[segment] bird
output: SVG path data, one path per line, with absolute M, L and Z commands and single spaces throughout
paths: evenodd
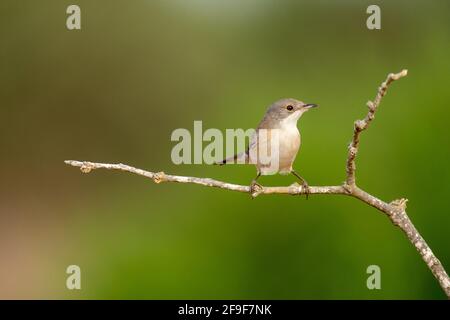
M 272 103 L 268 108 L 263 118 L 250 138 L 248 146 L 245 151 L 224 159 L 216 164 L 223 165 L 230 163 L 239 163 L 252 164 L 256 166 L 257 173 L 256 177 L 252 180 L 249 191 L 253 194 L 258 187 L 263 188 L 256 182 L 261 175 L 283 174 L 282 175 L 292 174 L 302 183 L 302 187 L 307 197 L 309 192 L 308 183 L 298 172 L 293 169 L 293 164 L 301 145 L 301 136 L 296 123 L 303 114 L 313 108 L 318 107 L 316 103 L 307 103 L 291 98 L 285 98 Z M 262 156 L 262 151 L 266 153 L 265 157 Z M 267 161 L 267 156 L 271 160 Z

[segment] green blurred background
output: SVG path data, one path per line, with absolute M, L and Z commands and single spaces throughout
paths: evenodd
M 256 126 L 268 104 L 282 97 L 293 97 L 320 104 L 320 108 L 306 114 L 299 122 L 304 144 L 294 166 L 313 185 L 340 184 L 345 178 L 345 158 L 354 120 L 366 114 L 366 104 L 388 73 L 409 69 L 409 76 L 394 84 L 379 109 L 376 120 L 362 138 L 357 175 L 359 186 L 387 201 L 402 197 L 409 198 L 408 214 L 446 268 L 450 269 L 449 223 L 449 163 L 450 3 L 446 1 L 211 1 L 207 0 L 133 1 L 25 1 L 3 0 L 0 5 L 0 120 L 0 298 L 160 298 L 339 299 L 446 298 L 434 278 L 404 234 L 376 210 L 356 200 L 339 196 L 311 196 L 307 202 L 304 197 L 263 196 L 251 201 L 249 195 L 185 184 L 154 184 L 142 177 L 101 170 L 87 176 L 63 163 L 65 159 L 126 163 L 154 171 L 215 178 L 248 185 L 256 171 L 250 166 L 175 165 L 170 161 L 171 133 L 175 128 L 192 128 L 194 120 L 202 120 L 204 128 L 250 128 Z M 76 3 L 82 8 L 82 31 L 66 30 L 66 6 Z M 82 290 L 67 291 L 65 270 L 70 263 L 81 266 Z M 366 7 L 371 4 L 381 5 L 382 30 L 371 31 L 366 28 Z M 381 290 L 366 289 L 366 267 L 373 264 L 381 266 Z M 262 185 L 289 185 L 295 181 L 291 176 L 262 177 Z

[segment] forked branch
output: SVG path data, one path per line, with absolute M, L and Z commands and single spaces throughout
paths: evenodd
M 407 69 L 395 74 L 389 74 L 387 78 L 378 89 L 375 99 L 366 103 L 369 109 L 365 119 L 355 121 L 352 141 L 349 146 L 346 169 L 347 177 L 344 185 L 332 186 L 309 186 L 308 194 L 334 194 L 352 196 L 377 209 L 388 216 L 390 220 L 404 232 L 411 243 L 417 250 L 447 296 L 450 299 L 450 279 L 441 263 L 412 223 L 406 212 L 406 205 L 407 199 L 399 199 L 388 203 L 381 200 L 364 191 L 357 186 L 355 177 L 356 167 L 355 162 L 359 146 L 361 132 L 367 129 L 373 119 L 382 99 L 391 83 L 407 75 Z M 160 172 L 151 172 L 123 164 L 116 164 L 98 163 L 85 161 L 65 160 L 66 164 L 77 167 L 84 173 L 88 173 L 96 169 L 104 169 L 125 171 L 152 179 L 155 183 L 168 182 L 189 183 L 246 193 L 257 192 L 252 194 L 254 197 L 261 194 L 279 194 L 300 195 L 305 193 L 301 185 L 295 184 L 290 186 L 264 187 L 260 188 L 256 191 L 251 190 L 250 186 L 233 184 L 208 178 L 204 178 L 170 175 Z

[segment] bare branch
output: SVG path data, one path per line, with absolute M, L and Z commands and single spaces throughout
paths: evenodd
M 187 183 L 219 188 L 234 191 L 246 193 L 250 193 L 250 186 L 233 184 L 216 180 L 209 178 L 203 178 L 183 176 L 169 175 L 162 172 L 150 172 L 127 165 L 121 164 L 112 164 L 88 162 L 84 161 L 66 160 L 65 163 L 79 168 L 84 173 L 88 173 L 96 169 L 104 169 L 125 171 L 152 179 L 155 183 L 168 182 Z M 258 190 L 254 196 L 262 194 L 279 194 L 300 195 L 305 193 L 302 186 L 295 183 L 290 186 L 264 187 Z M 315 187 L 309 186 L 309 194 L 348 194 L 347 190 L 342 186 L 319 186 Z
M 411 243 L 417 250 L 447 296 L 450 299 L 450 279 L 441 263 L 412 223 L 406 212 L 406 199 L 395 200 L 389 203 L 383 201 L 356 186 L 355 171 L 355 162 L 360 140 L 360 133 L 368 127 L 373 118 L 382 98 L 386 93 L 388 86 L 394 81 L 407 75 L 407 69 L 397 74 L 389 74 L 386 81 L 382 83 L 373 102 L 368 101 L 369 112 L 365 118 L 355 122 L 352 142 L 350 143 L 346 169 L 347 173 L 347 180 L 343 185 L 335 186 L 310 186 L 308 194 L 334 194 L 352 196 L 377 209 L 388 216 L 392 223 L 397 226 L 404 232 Z M 104 169 L 125 171 L 152 179 L 156 183 L 166 182 L 189 183 L 246 193 L 252 192 L 253 197 L 263 194 L 277 194 L 300 195 L 305 193 L 301 185 L 295 184 L 289 186 L 261 187 L 254 191 L 249 186 L 233 184 L 208 178 L 204 178 L 170 175 L 160 172 L 152 172 L 122 164 L 97 163 L 84 161 L 66 160 L 65 163 L 72 166 L 79 167 L 82 172 L 87 173 L 97 169 Z
M 417 230 L 408 216 L 406 212 L 406 205 L 407 199 L 400 199 L 392 201 L 389 204 L 373 196 L 356 186 L 352 190 L 351 195 L 372 206 L 385 213 L 394 225 L 399 227 L 403 231 L 419 253 L 430 270 L 438 281 L 440 286 L 450 300 L 450 279 L 439 259 L 434 254 L 424 239 Z
M 347 176 L 346 183 L 351 189 L 355 184 L 355 174 L 356 166 L 355 161 L 359 146 L 361 132 L 367 129 L 370 123 L 375 117 L 375 113 L 382 99 L 386 93 L 389 85 L 394 81 L 406 76 L 407 74 L 407 70 L 402 70 L 401 72 L 396 74 L 390 73 L 385 81 L 381 85 L 378 89 L 378 91 L 374 101 L 367 101 L 368 113 L 364 119 L 355 121 L 354 125 L 354 129 L 352 141 L 348 147 L 347 172 Z

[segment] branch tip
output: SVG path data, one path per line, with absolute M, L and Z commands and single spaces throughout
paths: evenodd
M 356 180 L 355 173 L 356 169 L 356 165 L 355 163 L 360 141 L 360 136 L 362 131 L 366 130 L 371 122 L 375 117 L 375 113 L 377 109 L 380 104 L 382 99 L 386 93 L 389 86 L 392 82 L 401 78 L 407 75 L 408 71 L 404 68 L 401 72 L 397 73 L 389 73 L 385 81 L 381 83 L 378 89 L 377 94 L 374 100 L 369 100 L 366 104 L 369 110 L 367 114 L 364 119 L 360 120 L 356 120 L 354 123 L 354 130 L 352 140 L 350 147 L 348 151 L 346 171 L 347 173 L 346 185 L 354 185 Z

